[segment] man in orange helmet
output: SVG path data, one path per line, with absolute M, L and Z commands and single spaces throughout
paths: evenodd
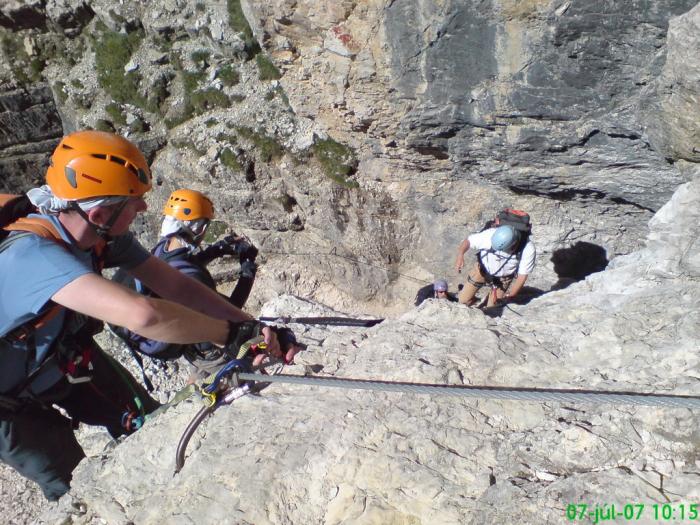
M 115 437 L 135 431 L 157 405 L 125 370 L 99 348 L 92 337 L 101 321 L 121 326 L 149 338 L 172 343 L 187 344 L 209 341 L 220 346 L 237 346 L 255 336 L 263 335 L 271 355 L 282 356 L 274 330 L 257 322 L 209 288 L 148 253 L 128 230 L 136 215 L 147 208 L 142 196 L 152 187 L 148 163 L 135 145 L 120 136 L 96 131 L 79 131 L 63 138 L 52 155 L 46 178 L 47 185 L 29 191 L 27 195 L 39 212 L 6 226 L 0 246 L 0 459 L 40 485 L 47 499 L 56 500 L 68 490 L 73 469 L 85 455 L 71 430 L 80 422 L 103 426 Z M 161 297 L 146 297 L 100 276 L 102 267 L 123 267 Z M 68 413 L 70 421 L 51 406 L 58 405 Z
M 214 214 L 214 206 L 210 199 L 201 192 L 189 189 L 180 189 L 172 192 L 164 207 L 160 239 L 151 252 L 177 270 L 201 282 L 216 291 L 216 282 L 206 267 L 212 260 L 228 255 L 238 255 L 241 268 L 238 281 L 228 300 L 234 306 L 242 308 L 251 291 L 257 269 L 255 261 L 258 251 L 246 238 L 230 235 L 204 249 L 200 247 Z M 226 353 L 209 342 L 192 345 L 179 345 L 148 339 L 125 328 L 113 326 L 112 330 L 127 343 L 144 374 L 144 382 L 148 387 L 153 388 L 145 373 L 140 353 L 160 360 L 173 360 L 183 356 L 194 366 L 196 376 L 203 378 L 220 368 L 227 360 Z M 112 279 L 147 296 L 156 295 L 125 270 L 119 270 Z M 288 352 L 286 357 L 288 361 L 292 359 L 294 353 Z

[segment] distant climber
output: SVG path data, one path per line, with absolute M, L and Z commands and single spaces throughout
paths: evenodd
M 435 298 L 436 299 L 445 299 L 451 302 L 457 302 L 457 297 L 448 291 L 448 284 L 446 280 L 442 279 L 438 279 L 433 283 L 423 287 L 417 293 L 415 300 L 415 306 L 417 306 L 427 299 Z
M 529 215 L 519 210 L 504 209 L 480 232 L 472 234 L 459 245 L 454 268 L 460 273 L 464 265 L 464 255 L 471 248 L 477 250 L 477 259 L 458 298 L 460 303 L 472 306 L 477 303 L 476 294 L 479 289 L 485 286 L 490 286 L 486 307 L 491 307 L 515 297 L 521 290 L 535 266 L 536 248 L 530 239 L 531 225 Z

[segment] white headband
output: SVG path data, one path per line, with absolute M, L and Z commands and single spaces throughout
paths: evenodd
M 41 214 L 56 215 L 63 211 L 70 210 L 73 201 L 61 199 L 55 196 L 48 185 L 44 185 L 40 187 L 31 189 L 27 192 L 27 196 L 34 206 L 36 206 Z M 77 204 L 84 212 L 98 206 L 108 206 L 119 203 L 128 198 L 123 196 L 108 196 L 106 197 L 100 197 L 78 200 Z

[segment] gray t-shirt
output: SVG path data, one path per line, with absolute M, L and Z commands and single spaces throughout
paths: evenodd
M 26 235 L 22 232 L 10 234 L 19 237 L 0 251 L 0 336 L 4 336 L 16 328 L 44 313 L 50 306 L 51 297 L 65 286 L 86 273 L 97 273 L 93 266 L 93 255 L 91 251 L 84 251 L 75 246 L 71 238 L 65 231 L 56 217 L 48 217 L 60 231 L 66 246 L 34 234 Z M 0 351 L 0 392 L 6 392 L 23 381 L 27 374 L 43 361 L 64 324 L 65 310 L 35 331 L 36 356 L 33 363 L 27 363 L 26 343 L 2 339 Z M 150 253 L 141 246 L 131 233 L 115 237 L 108 247 L 104 267 L 119 267 L 130 269 L 144 262 L 150 257 Z M 58 376 L 54 375 L 56 380 L 60 379 L 60 371 Z M 45 384 L 51 381 L 40 381 Z

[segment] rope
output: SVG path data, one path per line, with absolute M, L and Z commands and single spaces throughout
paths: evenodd
M 273 322 L 283 324 L 291 324 L 293 323 L 302 324 L 338 326 L 348 326 L 371 327 L 384 321 L 384 319 L 364 319 L 341 317 L 295 317 L 279 316 L 275 317 L 271 316 L 269 317 L 259 317 L 259 321 L 266 322 Z
M 577 403 L 596 403 L 627 404 L 647 406 L 700 409 L 700 397 L 630 392 L 548 389 L 429 384 L 320 377 L 311 377 L 280 374 L 261 378 L 260 374 L 244 373 L 237 373 L 239 380 L 260 381 L 267 383 L 283 383 L 378 391 L 459 396 L 473 398 L 526 401 L 551 401 Z

